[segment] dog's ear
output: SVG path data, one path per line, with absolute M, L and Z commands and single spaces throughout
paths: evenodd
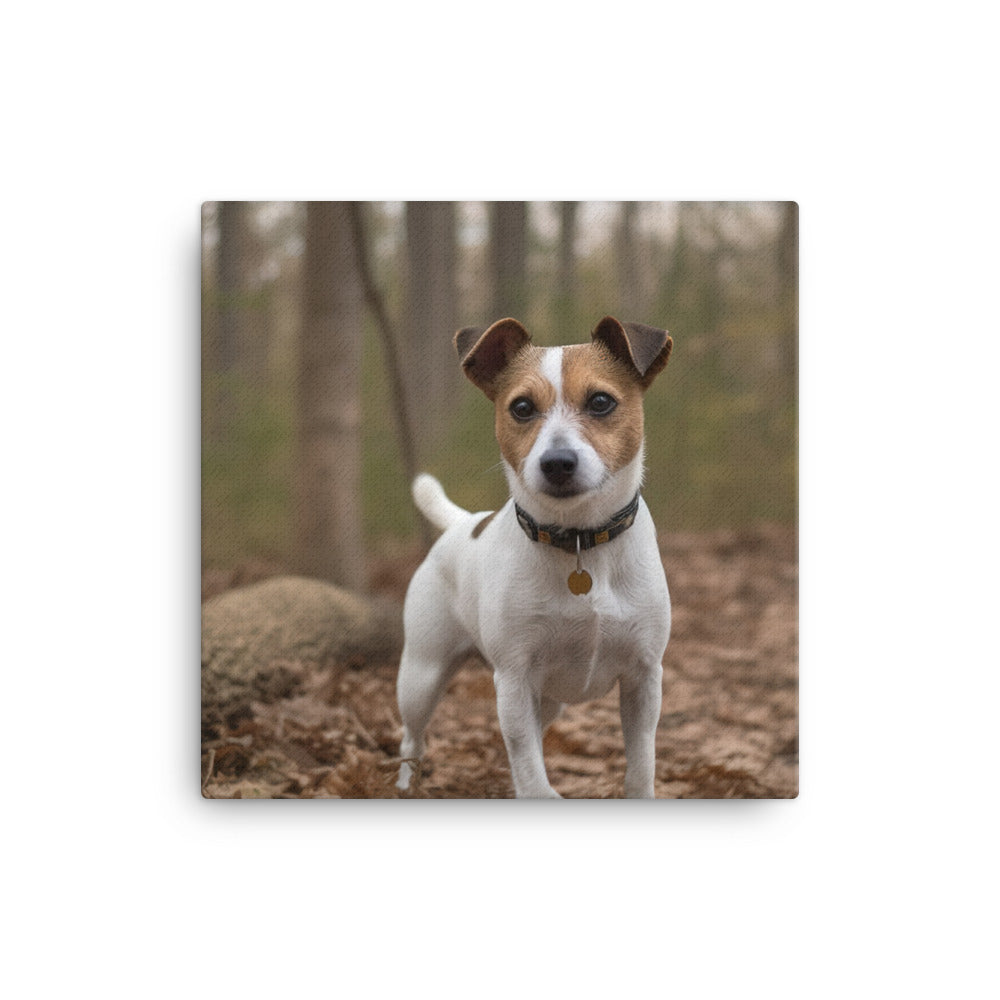
M 643 389 L 647 389 L 657 374 L 666 366 L 672 347 L 672 340 L 668 335 L 667 331 L 637 323 L 622 323 L 608 315 L 599 322 L 592 335 L 593 340 L 602 344 L 617 358 L 634 369 Z
M 530 336 L 520 323 L 507 317 L 496 322 L 486 329 L 468 327 L 458 331 L 454 339 L 463 369 L 468 378 L 484 392 L 491 401 L 495 398 L 497 377 L 519 351 L 530 342 Z

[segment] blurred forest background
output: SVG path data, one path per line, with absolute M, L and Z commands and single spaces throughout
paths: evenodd
M 433 471 L 456 502 L 473 510 L 496 509 L 507 497 L 488 401 L 462 377 L 451 339 L 459 326 L 484 326 L 508 314 L 522 320 L 538 345 L 583 342 L 603 315 L 665 327 L 675 341 L 670 363 L 647 394 L 647 499 L 660 532 L 795 523 L 797 515 L 797 205 L 785 202 L 211 202 L 203 205 L 202 272 L 203 568 L 260 560 L 364 590 L 371 558 L 411 549 L 422 530 L 407 487 L 414 470 Z

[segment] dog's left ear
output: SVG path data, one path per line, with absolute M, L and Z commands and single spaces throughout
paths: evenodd
M 667 331 L 636 323 L 622 323 L 608 315 L 599 322 L 592 335 L 592 340 L 603 344 L 614 356 L 634 369 L 644 391 L 650 385 L 657 374 L 666 366 L 672 347 L 672 340 L 668 335 Z

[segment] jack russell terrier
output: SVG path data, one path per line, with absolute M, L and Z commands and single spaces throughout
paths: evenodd
M 451 502 L 436 479 L 422 474 L 412 483 L 416 506 L 443 532 L 411 580 L 404 606 L 405 641 L 396 691 L 404 727 L 398 788 L 405 792 L 424 752 L 424 730 L 437 703 L 464 658 L 478 651 L 493 669 L 499 719 L 517 798 L 559 798 L 546 776 L 542 745 L 543 732 L 565 705 L 603 697 L 617 681 L 626 757 L 625 796 L 654 798 L 655 733 L 661 711 L 662 664 L 670 629 L 670 601 L 652 518 L 640 492 L 644 467 L 643 394 L 667 362 L 673 344 L 666 331 L 604 317 L 587 344 L 542 349 L 531 345 L 529 333 L 514 319 L 501 319 L 485 330 L 467 327 L 456 334 L 455 343 L 465 374 L 495 404 L 495 429 L 512 498 L 496 513 L 470 513 Z

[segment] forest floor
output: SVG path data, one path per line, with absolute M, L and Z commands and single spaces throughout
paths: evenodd
M 663 707 L 657 734 L 656 795 L 665 798 L 791 798 L 798 793 L 798 591 L 797 540 L 794 528 L 767 526 L 749 530 L 664 534 L 659 541 L 672 596 L 673 628 L 664 662 Z M 292 663 L 293 684 L 269 700 L 218 706 L 203 716 L 202 789 L 206 798 L 396 797 L 400 727 L 395 701 L 396 663 L 357 659 L 327 667 Z M 429 725 L 425 766 L 410 798 L 508 798 L 514 794 L 497 719 L 492 675 L 481 661 L 471 660 L 456 675 Z M 550 783 L 568 798 L 617 798 L 623 794 L 624 756 L 616 690 L 600 700 L 567 708 L 545 734 L 544 747 Z M 373 592 L 401 601 L 421 554 L 415 549 L 377 560 L 371 568 Z M 277 574 L 282 568 L 258 565 L 203 574 L 203 598 Z

